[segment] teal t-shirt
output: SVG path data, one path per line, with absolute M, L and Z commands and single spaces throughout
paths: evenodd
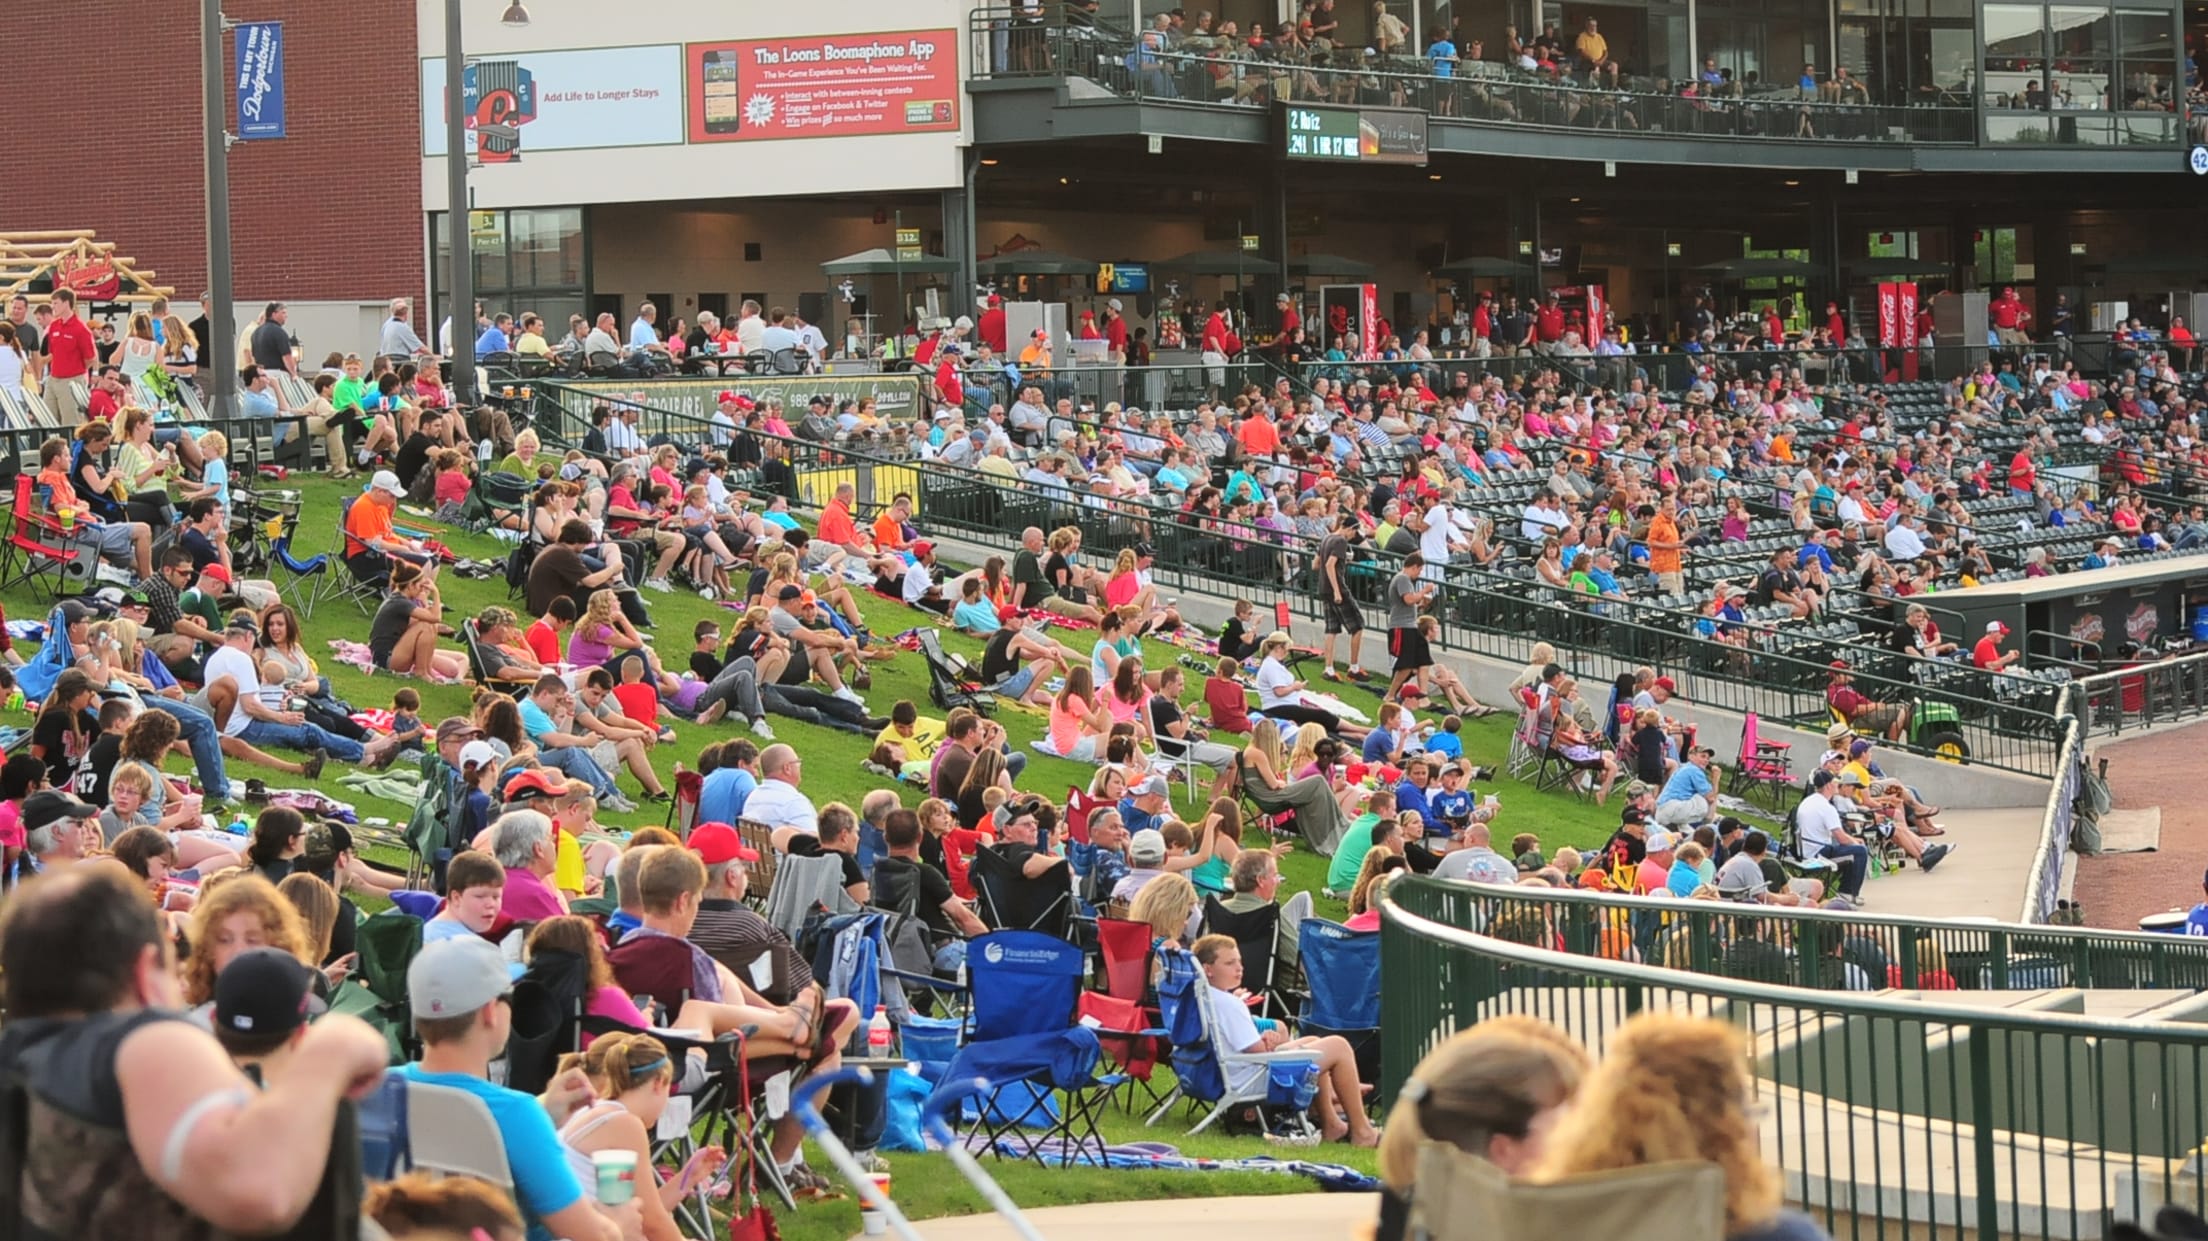
M 1359 815 L 1352 820 L 1342 839 L 1342 843 L 1330 861 L 1326 886 L 1328 890 L 1346 895 L 1354 884 L 1364 858 L 1372 844 L 1371 831 L 1380 821 L 1380 816 L 1368 812 Z

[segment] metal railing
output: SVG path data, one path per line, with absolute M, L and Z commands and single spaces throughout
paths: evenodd
M 1224 108 L 1263 108 L 1277 102 L 1420 109 L 1437 119 L 1535 129 L 1784 141 L 1967 144 L 1975 141 L 1975 109 L 1966 101 L 1881 106 L 1862 96 L 1848 100 L 1806 97 L 1796 86 L 1757 91 L 1634 75 L 1542 75 L 1487 62 L 1458 61 L 1447 78 L 1436 75 L 1433 63 L 1418 53 L 1367 57 L 1361 48 L 1341 48 L 1317 57 L 1296 48 L 1253 51 L 1246 42 L 1187 36 L 1171 47 L 1111 26 L 1024 22 L 1016 9 L 998 7 L 973 10 L 970 76 L 977 79 L 1082 77 L 1118 98 Z
M 2141 1016 L 2086 1017 L 2051 1006 L 1961 1004 L 1932 993 L 1870 994 L 1812 990 L 1552 951 L 1479 934 L 1421 915 L 1409 904 L 1432 880 L 1404 879 L 1382 891 L 1381 1099 L 1392 1100 L 1419 1059 L 1452 1034 L 1493 1016 L 1520 1012 L 1552 1022 L 1598 1055 L 1626 1022 L 1650 1012 L 1706 1016 L 1738 1028 L 1749 1044 L 1763 1153 L 1780 1173 L 1784 1192 L 1838 1237 L 2098 1238 L 2112 1219 L 2147 1219 L 2163 1202 L 2203 1209 L 2204 1191 L 2195 1156 L 2208 1125 L 2208 1027 L 2195 1021 L 2200 999 Z
M 2083 725 L 2085 737 L 2116 736 L 2180 721 L 2208 717 L 2208 653 L 2201 652 L 2077 678 L 2066 689 L 2069 705 Z
M 1682 900 L 1534 886 L 1505 886 L 1425 879 L 1403 885 L 1393 897 L 1405 910 L 1423 918 L 1517 944 L 1580 956 L 1634 962 L 1694 973 L 1829 991 L 1908 990 L 2019 991 L 2066 987 L 2197 991 L 2208 988 L 2208 940 L 2185 936 L 1903 916 L 1709 900 Z

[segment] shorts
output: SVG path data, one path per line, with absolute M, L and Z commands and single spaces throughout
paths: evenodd
M 134 558 L 135 536 L 129 524 L 104 523 L 106 524 L 80 526 L 75 536 L 85 544 L 94 548 L 102 557 L 122 563 L 130 563 Z
M 1330 600 L 1321 602 L 1325 633 L 1357 635 L 1364 629 L 1364 619 L 1362 609 L 1354 599 L 1346 599 L 1338 602 Z
M 1428 642 L 1424 634 L 1415 628 L 1397 628 L 1390 630 L 1388 649 L 1396 672 L 1415 671 L 1431 666 L 1433 661 Z
M 1898 705 L 1889 704 L 1858 712 L 1850 721 L 1850 726 L 1861 732 L 1885 733 L 1898 723 L 1903 708 Z
M 1037 671 L 1032 665 L 1019 669 L 989 688 L 999 695 L 1014 698 L 1023 698 L 1034 685 Z

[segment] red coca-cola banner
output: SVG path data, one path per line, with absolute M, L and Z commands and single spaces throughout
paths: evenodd
M 1377 301 L 1377 287 L 1373 284 L 1359 285 L 1359 321 L 1360 359 L 1369 361 L 1378 358 L 1381 343 L 1376 339 L 1378 324 Z
M 1899 311 L 1899 284 L 1889 282 L 1878 284 L 1878 345 L 1889 348 L 1903 344 L 1906 330 Z
M 1898 332 L 1904 350 L 1901 361 L 1902 376 L 1906 381 L 1918 379 L 1919 354 L 1916 330 L 1917 312 L 1917 285 L 1913 282 L 1901 282 L 1896 285 Z

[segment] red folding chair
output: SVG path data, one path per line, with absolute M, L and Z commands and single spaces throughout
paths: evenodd
M 1068 786 L 1065 806 L 1061 821 L 1065 829 L 1067 840 L 1075 844 L 1086 845 L 1090 843 L 1089 822 L 1091 814 L 1097 809 L 1107 807 L 1110 803 L 1090 796 L 1078 787 Z
M 976 830 L 959 828 L 951 830 L 943 839 L 945 870 L 956 895 L 969 902 L 977 899 L 970 873 L 974 858 L 979 849 L 993 840 L 993 836 Z
M 1169 1052 L 1160 1018 L 1149 994 L 1153 937 L 1149 924 L 1102 916 L 1097 919 L 1102 991 L 1083 994 L 1080 1012 L 1101 1022 L 1096 1028 L 1101 1045 L 1131 1082 L 1150 1095 L 1150 1107 L 1162 1101 L 1162 1096 L 1151 1084 L 1151 1068 Z M 1131 1112 L 1136 1105 L 1132 1089 L 1123 1095 L 1120 1102 Z
M 703 779 L 699 773 L 685 769 L 676 772 L 666 827 L 685 842 L 696 824 Z

